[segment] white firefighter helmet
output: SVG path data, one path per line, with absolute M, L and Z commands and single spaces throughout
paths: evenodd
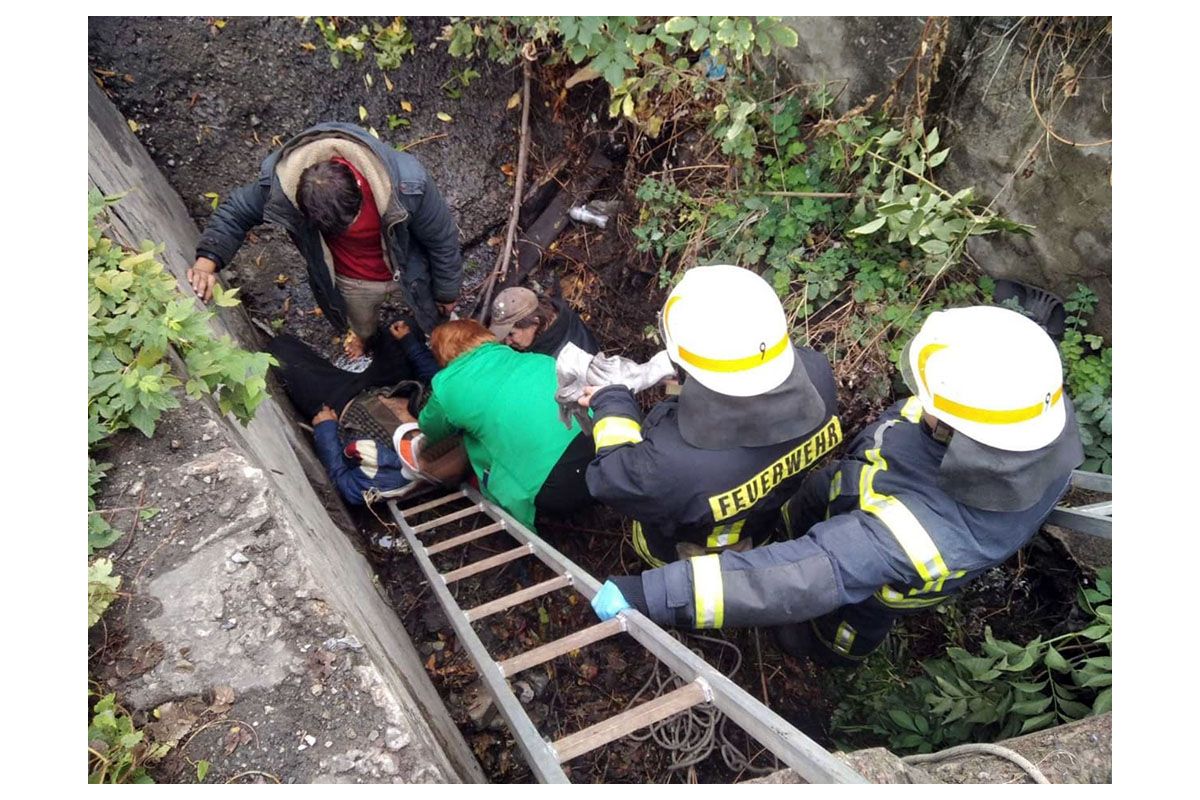
M 714 392 L 734 397 L 750 397 L 765 393 L 781 385 L 792 373 L 795 357 L 783 309 L 775 292 L 760 276 L 746 269 L 728 265 L 691 267 L 669 295 L 660 314 L 660 328 L 669 357 L 692 378 Z
M 915 392 L 924 411 L 977 442 L 1006 451 L 1027 452 L 1047 446 L 1061 434 L 1066 418 L 1061 360 L 1055 343 L 1038 324 L 1017 312 L 999 307 L 980 306 L 939 311 L 930 315 L 903 353 L 901 367 L 906 384 Z

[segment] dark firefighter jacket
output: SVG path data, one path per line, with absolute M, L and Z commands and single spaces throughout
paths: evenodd
M 675 543 L 686 541 L 711 550 L 729 547 L 750 536 L 756 545 L 768 540 L 780 518 L 779 507 L 796 492 L 807 469 L 842 441 L 833 373 L 824 355 L 807 348 L 795 349 L 825 406 L 821 422 L 813 429 L 796 438 L 774 445 L 706 450 L 687 443 L 680 434 L 677 399 L 669 399 L 656 405 L 642 422 L 639 407 L 631 392 L 624 386 L 605 387 L 592 396 L 596 457 L 587 469 L 587 485 L 592 497 L 635 519 L 634 544 L 643 560 L 655 565 L 676 559 Z
M 550 298 L 557 315 L 555 321 L 529 345 L 528 352 L 541 353 L 556 358 L 563 347 L 569 342 L 574 344 L 585 352 L 595 355 L 600 351 L 599 345 L 592 333 L 574 310 L 564 301 L 557 298 Z
M 848 456 L 831 472 L 829 517 L 800 538 L 741 553 L 732 552 L 702 556 L 614 581 L 629 601 L 661 624 L 696 627 L 767 626 L 808 620 L 873 596 L 891 609 L 908 609 L 935 605 L 981 572 L 1004 561 L 1032 538 L 1069 483 L 1069 467 L 1031 508 L 1014 512 L 983 511 L 952 500 L 938 485 L 938 472 L 947 447 L 928 434 L 920 420 L 920 404 L 912 398 L 897 404 L 851 442 Z
M 306 167 L 339 155 L 352 163 L 368 180 L 378 204 L 384 236 L 384 258 L 403 285 L 404 296 L 419 325 L 428 333 L 438 321 L 435 301 L 448 302 L 458 298 L 462 280 L 462 265 L 457 228 L 439 191 L 415 157 L 392 148 L 359 127 L 344 123 L 323 123 L 301 133 L 263 161 L 258 179 L 237 189 L 219 205 L 197 244 L 197 255 L 211 258 L 222 268 L 230 262 L 251 229 L 267 220 L 283 227 L 304 257 L 313 294 L 326 317 L 339 331 L 348 328 L 344 303 L 334 284 L 333 259 L 319 231 L 308 223 L 297 207 L 296 192 L 300 175 Z

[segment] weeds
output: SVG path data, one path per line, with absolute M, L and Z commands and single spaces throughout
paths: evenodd
M 883 652 L 872 656 L 864 667 L 843 680 L 837 691 L 844 699 L 833 714 L 832 731 L 854 745 L 872 744 L 880 739 L 896 752 L 930 752 L 963 743 L 996 741 L 1112 710 L 1112 602 L 1111 571 L 1102 569 L 1093 587 L 1080 587 L 1077 602 L 1089 619 L 1084 628 L 1043 641 L 1040 636 L 1025 645 L 995 639 L 988 627 L 979 655 L 958 647 L 948 647 L 945 657 L 926 660 L 915 678 L 903 675 L 897 664 Z
M 146 769 L 168 753 L 171 748 L 169 744 L 155 744 L 147 741 L 145 731 L 136 729 L 129 713 L 117 704 L 113 693 L 99 699 L 93 709 L 93 714 L 88 730 L 89 784 L 154 783 Z

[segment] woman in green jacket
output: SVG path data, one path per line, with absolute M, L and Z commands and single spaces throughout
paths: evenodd
M 519 352 L 499 343 L 487 329 L 474 320 L 456 320 L 437 326 L 431 336 L 430 347 L 442 368 L 432 379 L 433 394 L 420 413 L 419 424 L 429 447 L 449 436 L 461 433 L 467 453 L 484 495 L 504 508 L 517 519 L 533 529 L 536 513 L 565 514 L 591 502 L 585 482 L 586 467 L 593 457 L 593 444 L 573 420 L 569 429 L 560 421 L 554 396 L 557 388 L 555 359 L 545 355 Z

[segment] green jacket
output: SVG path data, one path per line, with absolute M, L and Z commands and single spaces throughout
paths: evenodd
M 519 352 L 499 343 L 486 343 L 452 361 L 432 378 L 433 392 L 419 417 L 420 428 L 431 444 L 461 431 L 466 449 L 484 495 L 495 501 L 526 526 L 534 527 L 535 499 L 548 475 L 572 440 L 582 431 L 574 420 L 568 430 L 560 420 L 555 395 L 557 387 L 555 359 L 545 355 Z

